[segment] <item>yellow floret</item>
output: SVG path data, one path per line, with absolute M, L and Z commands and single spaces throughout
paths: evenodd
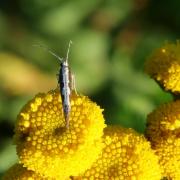
M 47 178 L 43 177 L 38 174 L 37 174 L 32 171 L 28 170 L 25 168 L 20 164 L 16 164 L 12 166 L 5 174 L 2 179 L 3 180 L 56 180 L 52 178 Z
M 180 100 L 178 100 L 176 101 L 170 102 L 162 105 L 158 108 L 152 112 L 147 116 L 147 121 L 146 134 L 147 138 L 151 141 L 152 145 L 156 144 L 161 138 L 165 139 L 173 135 L 177 135 L 177 137 L 180 133 Z
M 104 120 L 102 113 L 102 109 L 86 97 L 80 95 L 72 94 L 71 99 L 71 109 L 69 123 L 69 130 L 65 126 L 65 122 L 62 107 L 61 98 L 58 89 L 45 94 L 38 94 L 34 99 L 27 103 L 18 115 L 15 130 L 15 134 L 14 138 L 17 145 L 17 153 L 20 159 L 20 163 L 23 163 L 25 167 L 38 173 L 46 176 L 53 177 L 60 179 L 81 173 L 91 166 L 91 165 L 96 159 L 102 149 L 102 142 L 101 137 L 103 134 L 103 128 L 105 127 Z
M 169 91 L 175 93 L 175 94 L 180 92 L 180 44 L 178 41 L 177 44 L 168 44 L 170 43 L 165 44 L 162 48 L 156 50 L 150 57 L 147 61 L 145 65 L 145 71 L 153 78 L 167 91 Z
M 154 147 L 155 150 L 157 155 L 159 156 L 159 163 L 162 169 L 163 175 L 165 177 L 170 180 L 180 180 L 180 138 L 176 138 L 178 137 L 172 135 L 172 136 L 166 139 L 161 139 Z
M 81 179 L 85 180 L 94 179 L 100 180 L 98 179 L 107 180 L 113 179 L 122 180 L 161 180 L 161 174 L 157 156 L 154 153 L 150 146 L 150 143 L 143 137 L 145 136 L 140 135 L 131 129 L 127 129 L 116 126 L 110 126 L 105 128 L 103 137 L 104 147 L 102 153 L 97 160 L 93 164 L 91 168 L 86 171 L 83 175 L 73 178 L 76 179 Z

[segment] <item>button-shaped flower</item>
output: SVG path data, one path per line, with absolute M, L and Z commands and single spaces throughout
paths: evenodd
M 91 166 L 91 165 L 97 158 L 102 149 L 102 141 L 101 137 L 103 134 L 103 128 L 105 127 L 104 120 L 102 113 L 102 109 L 86 97 L 80 95 L 72 94 L 71 99 L 71 109 L 69 123 L 69 130 L 65 126 L 64 114 L 63 115 L 61 98 L 58 89 L 45 94 L 39 94 L 24 106 L 17 118 L 17 120 L 14 139 L 17 146 L 17 153 L 22 164 L 30 170 L 32 170 L 42 175 L 49 177 L 54 177 L 59 179 L 63 179 L 72 175 L 76 175 L 82 172 Z
M 180 93 L 180 44 L 178 41 L 177 44 L 172 44 L 168 43 L 163 46 L 162 48 L 158 49 L 150 56 L 145 65 L 145 71 L 153 78 L 167 91 L 169 91 L 173 93 L 178 94 Z
M 143 135 L 140 135 L 131 129 L 127 129 L 116 126 L 108 126 L 104 131 L 103 141 L 104 143 L 104 147 L 102 153 L 97 160 L 93 164 L 91 168 L 87 170 L 84 174 L 78 177 L 74 177 L 75 180 L 79 180 L 83 179 L 84 180 L 94 179 L 99 180 L 99 179 L 106 180 L 114 179 L 125 180 L 161 180 L 161 175 L 160 168 L 158 162 L 158 157 L 154 153 L 150 146 L 150 143 L 145 139 Z
M 161 169 L 162 167 L 163 176 L 167 178 L 168 179 L 175 180 L 179 180 L 180 178 L 180 138 L 176 138 L 178 137 L 171 135 L 173 136 L 171 136 L 164 140 L 164 139 L 159 140 L 159 142 L 155 144 L 154 149 L 159 158 L 159 162 Z
M 161 167 L 163 176 L 169 179 L 175 180 L 179 180 L 180 178 L 180 100 L 175 100 L 177 101 L 170 102 L 162 105 L 148 115 L 147 120 L 146 134 L 147 138 L 151 141 L 152 145 L 152 147 L 155 151 L 159 158 L 159 163 Z
M 159 143 L 159 140 L 163 138 L 164 139 L 173 135 L 178 136 L 180 135 L 180 100 L 176 100 L 178 101 L 175 101 L 164 104 L 161 105 L 147 116 L 147 120 L 146 135 L 151 142 L 153 146 L 157 143 Z

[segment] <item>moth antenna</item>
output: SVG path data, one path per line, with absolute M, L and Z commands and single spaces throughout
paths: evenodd
M 72 43 L 72 41 L 70 39 L 68 46 L 66 57 L 66 62 L 68 59 L 70 47 Z
M 48 52 L 59 60 L 60 60 L 61 63 L 63 60 L 63 58 L 61 58 L 55 53 L 50 49 L 47 47 L 41 44 L 34 44 L 33 46 L 42 48 L 43 49 L 46 51 L 48 51 Z

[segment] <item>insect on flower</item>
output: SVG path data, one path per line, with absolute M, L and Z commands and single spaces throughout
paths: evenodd
M 70 46 L 72 43 L 72 41 L 70 41 L 68 47 L 67 51 L 66 58 L 61 58 L 52 51 L 51 50 L 47 48 L 42 45 L 38 44 L 34 45 L 40 47 L 46 50 L 51 54 L 57 58 L 59 61 L 60 59 L 60 68 L 58 76 L 58 83 L 60 86 L 60 91 L 62 102 L 64 116 L 66 124 L 66 128 L 69 128 L 69 118 L 71 110 L 70 99 L 72 91 L 74 90 L 76 94 L 75 81 L 74 74 L 72 74 L 69 66 L 68 59 L 69 52 Z

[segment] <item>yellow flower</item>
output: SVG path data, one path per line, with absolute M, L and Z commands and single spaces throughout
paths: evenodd
M 161 167 L 163 176 L 169 178 L 167 179 L 179 180 L 180 178 L 180 100 L 175 101 L 171 102 L 162 105 L 147 116 L 147 121 L 146 134 L 147 138 L 151 141 L 152 145 L 152 147 L 155 151 L 156 155 L 158 155 L 159 159 L 159 163 Z
M 147 116 L 147 120 L 146 135 L 148 138 L 152 143 L 152 145 L 156 144 L 161 138 L 165 139 L 173 135 L 177 135 L 177 137 L 180 133 L 180 100 L 178 100 L 176 101 L 170 102 L 162 105 L 158 108 L 152 112 Z
M 171 136 L 164 140 L 164 139 L 159 140 L 159 141 L 154 147 L 155 150 L 157 155 L 159 156 L 159 163 L 162 169 L 163 175 L 165 177 L 171 180 L 180 180 L 180 138 L 176 138 L 178 137 L 171 135 L 173 136 Z
M 55 177 L 59 179 L 63 179 L 72 175 L 76 175 L 82 172 L 91 166 L 91 165 L 97 158 L 102 149 L 102 142 L 101 137 L 103 134 L 103 128 L 105 127 L 104 120 L 102 113 L 102 109 L 86 97 L 80 95 L 72 94 L 71 101 L 71 108 L 69 129 L 66 129 L 59 90 L 55 90 L 45 94 L 37 94 L 34 99 L 27 103 L 18 115 L 15 130 L 15 134 L 14 138 L 17 145 L 17 153 L 20 159 L 20 163 L 24 164 L 25 167 L 38 173 L 43 174 L 48 177 Z
M 74 177 L 74 179 L 81 179 L 85 180 L 94 179 L 100 180 L 98 179 L 108 180 L 112 179 L 123 180 L 160 180 L 161 174 L 157 156 L 156 156 L 150 146 L 150 143 L 143 137 L 145 136 L 140 135 L 131 129 L 127 129 L 116 126 L 110 126 L 105 128 L 103 137 L 104 147 L 102 153 L 97 160 L 93 164 L 91 168 L 86 171 L 83 175 L 78 177 Z
M 37 174 L 32 171 L 28 170 L 20 164 L 16 164 L 12 166 L 5 174 L 2 179 L 5 180 L 56 180 L 52 178 L 48 178 L 42 177 L 41 176 Z
M 170 43 L 165 44 L 162 48 L 158 49 L 150 56 L 145 65 L 145 71 L 161 85 L 166 91 L 170 91 L 176 94 L 180 92 L 180 44 L 178 41 L 177 44 L 168 44 Z

